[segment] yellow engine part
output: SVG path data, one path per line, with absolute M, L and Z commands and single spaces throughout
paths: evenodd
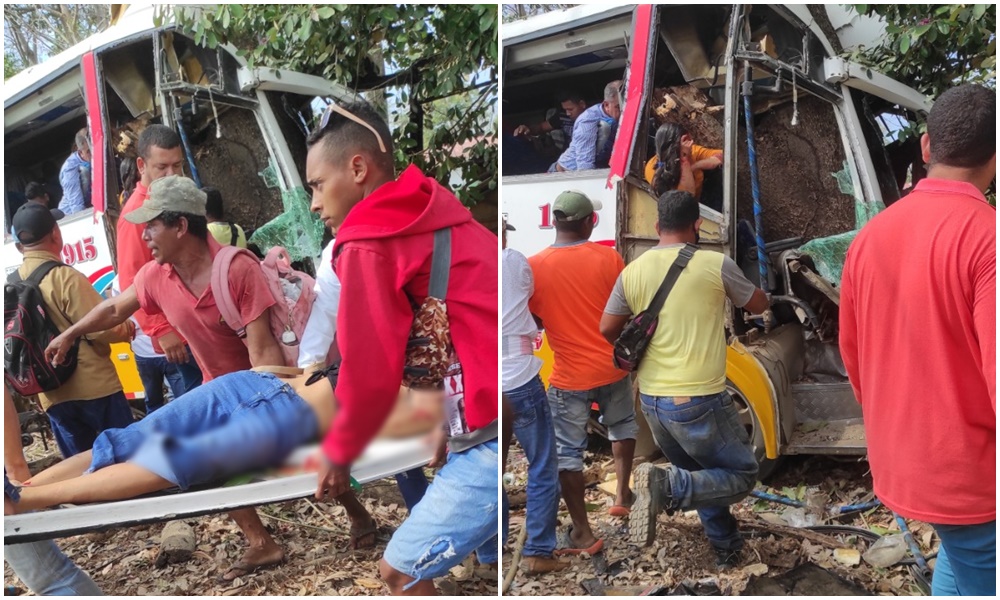
M 138 372 L 134 355 L 128 343 L 111 344 L 111 358 L 114 365 L 123 388 L 124 393 L 129 397 L 136 397 L 137 394 L 144 393 L 144 388 Z
M 727 347 L 727 377 L 745 398 L 756 415 L 761 428 L 767 458 L 774 459 L 778 457 L 778 434 L 779 428 L 776 407 L 776 397 L 773 386 L 764 369 L 760 364 L 739 341 L 735 341 Z

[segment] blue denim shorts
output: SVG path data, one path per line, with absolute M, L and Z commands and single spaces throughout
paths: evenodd
M 318 422 L 313 409 L 284 382 L 271 374 L 242 371 L 220 377 L 198 387 L 130 426 L 122 429 L 109 429 L 100 434 L 94 444 L 90 472 L 114 464 L 128 461 L 144 468 L 184 489 L 194 485 L 214 482 L 253 470 L 278 466 L 299 446 L 314 441 L 318 435 Z
M 589 390 L 579 391 L 563 390 L 550 385 L 548 399 L 551 409 L 558 450 L 558 467 L 560 471 L 582 471 L 584 467 L 583 456 L 587 446 L 586 426 L 590 416 L 591 403 L 597 403 L 601 414 L 601 422 L 608 428 L 608 438 L 612 441 L 636 439 L 639 429 L 636 419 L 631 377 L 625 376 L 619 381 Z
M 449 453 L 446 465 L 437 473 L 422 499 L 392 537 L 383 556 L 384 560 L 396 570 L 415 579 L 407 587 L 421 580 L 429 580 L 445 575 L 475 550 L 482 565 L 496 563 L 498 559 L 498 442 L 494 439 L 459 453 Z

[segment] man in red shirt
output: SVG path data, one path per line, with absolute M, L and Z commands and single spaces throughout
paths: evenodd
M 128 289 L 140 269 L 152 260 L 152 255 L 143 238 L 143 226 L 129 222 L 124 216 L 143 206 L 148 196 L 148 188 L 155 181 L 163 177 L 183 174 L 182 169 L 184 159 L 179 135 L 166 125 L 152 124 L 142 131 L 137 144 L 139 155 L 136 160 L 136 168 L 140 175 L 140 181 L 136 182 L 134 190 L 125 203 L 117 223 L 116 247 L 119 289 Z M 147 394 L 147 413 L 162 406 L 162 394 L 156 391 L 163 386 L 164 377 L 169 380 L 175 398 L 202 383 L 202 375 L 197 364 L 192 360 L 185 342 L 162 314 L 149 314 L 141 308 L 134 316 L 139 326 L 133 346 L 137 367 Z
M 416 305 L 422 304 L 429 293 L 432 256 L 439 258 L 436 231 L 450 232 L 450 253 L 445 299 L 451 340 L 457 360 L 444 380 L 449 456 L 423 497 L 393 536 L 382 559 L 380 572 L 394 594 L 435 595 L 434 578 L 444 575 L 474 550 L 483 564 L 497 562 L 498 438 L 498 238 L 477 222 L 452 193 L 411 165 L 396 179 L 389 126 L 366 102 L 346 105 L 332 104 L 308 141 L 307 182 L 313 193 L 312 209 L 335 234 L 334 267 L 342 286 L 336 332 L 341 361 L 335 399 L 340 407 L 322 447 L 328 463 L 320 472 L 316 498 L 334 497 L 348 490 L 350 466 L 381 428 L 392 409 L 404 372 L 404 359 Z M 394 373 L 400 379 L 375 375 L 374 365 L 383 373 Z
M 212 263 L 221 246 L 209 235 L 205 213 L 206 195 L 189 179 L 175 174 L 153 181 L 143 205 L 123 216 L 132 224 L 143 227 L 143 237 L 154 259 L 140 268 L 133 281 L 121 294 L 103 302 L 52 342 L 54 346 L 66 346 L 79 336 L 106 329 L 105 323 L 121 323 L 141 309 L 150 315 L 162 316 L 174 326 L 180 335 L 192 341 L 191 349 L 197 362 L 202 366 L 206 382 L 225 374 L 249 369 L 255 366 L 284 364 L 284 357 L 270 330 L 269 309 L 275 302 L 258 265 L 249 257 L 237 256 L 230 266 L 229 283 L 232 297 L 238 303 L 246 332 L 246 343 L 222 320 L 211 287 Z M 243 558 L 225 574 L 224 579 L 230 580 L 261 567 L 279 563 L 284 557 L 283 550 L 270 536 L 253 507 L 229 513 L 247 536 L 250 546 Z
M 876 216 L 862 229 L 848 251 L 842 282 L 840 317 L 840 348 L 855 395 L 862 407 L 875 493 L 882 502 L 901 516 L 932 523 L 941 541 L 933 582 L 933 595 L 996 595 L 996 337 L 996 212 L 982 195 L 996 175 L 996 92 L 977 85 L 963 85 L 943 93 L 933 106 L 920 144 L 929 174 L 907 195 Z

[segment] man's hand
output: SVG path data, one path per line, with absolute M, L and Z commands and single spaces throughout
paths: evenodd
M 447 456 L 447 445 L 448 437 L 443 428 L 438 428 L 435 432 L 431 434 L 435 448 L 435 453 L 427 465 L 432 468 L 438 468 L 443 467 L 446 462 Z
M 714 155 L 696 162 L 692 167 L 693 169 L 700 170 L 710 170 L 719 168 L 723 163 L 720 155 Z
M 317 489 L 315 495 L 317 501 L 331 500 L 349 491 L 350 491 L 350 466 L 341 466 L 332 464 L 328 460 L 324 460 L 324 464 L 319 473 Z
M 52 340 L 44 352 L 45 359 L 50 365 L 57 366 L 64 362 L 67 354 L 72 347 L 76 336 L 68 335 L 69 329 Z
M 186 347 L 179 335 L 175 331 L 170 331 L 157 338 L 156 341 L 166 356 L 167 361 L 174 364 L 180 364 L 187 363 L 189 359 Z
M 513 134 L 515 137 L 524 136 L 530 135 L 530 130 L 529 126 L 523 124 L 518 126 L 513 130 Z

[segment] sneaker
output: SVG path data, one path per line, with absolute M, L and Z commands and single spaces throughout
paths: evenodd
M 725 549 L 715 548 L 716 558 L 716 567 L 721 570 L 737 567 L 741 560 L 742 548 L 732 549 Z
M 560 560 L 554 557 L 538 556 L 528 556 L 522 558 L 521 562 L 522 570 L 526 575 L 536 575 L 558 571 L 568 568 L 570 564 L 569 562 Z
M 667 499 L 663 497 L 664 489 L 669 490 L 669 481 L 666 470 L 649 463 L 643 463 L 637 467 L 634 473 L 634 490 L 635 498 L 629 517 L 629 538 L 630 542 L 637 545 L 648 546 L 652 544 L 655 538 L 656 519 L 664 504 L 669 504 L 669 491 Z

